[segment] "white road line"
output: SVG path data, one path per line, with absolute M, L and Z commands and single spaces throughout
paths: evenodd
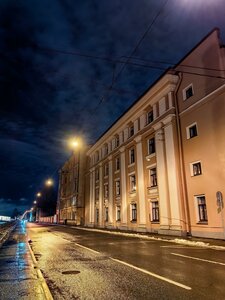
M 136 266 L 130 264 L 120 260 L 113 258 L 109 258 L 112 260 L 118 263 L 125 265 L 141 272 L 156 278 L 169 283 L 175 285 L 179 287 L 187 290 L 191 290 L 192 288 L 188 286 L 182 284 L 178 282 L 174 281 L 170 279 L 156 274 L 148 271 L 144 269 L 136 267 Z
M 169 248 L 184 249 L 192 249 L 193 250 L 193 247 L 189 246 L 182 246 L 176 245 L 178 246 L 160 246 L 160 248 Z M 197 250 L 204 250 L 204 248 L 199 248 L 195 247 L 194 249 Z
M 96 254 L 100 254 L 101 253 L 90 248 L 84 246 L 77 243 L 75 243 L 75 245 L 90 251 Z
M 170 253 L 173 255 L 182 257 L 191 259 L 195 260 L 202 261 L 215 264 L 221 265 L 225 266 L 225 263 L 218 262 L 204 259 L 194 257 L 190 256 L 188 256 L 176 253 Z

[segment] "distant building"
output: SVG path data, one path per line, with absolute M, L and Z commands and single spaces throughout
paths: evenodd
M 225 238 L 225 217 L 223 203 L 225 193 L 225 49 L 219 38 L 219 30 L 215 29 L 207 36 L 183 59 L 174 67 L 163 74 L 99 139 L 87 152 L 89 158 L 85 180 L 85 225 L 90 227 L 113 228 L 124 230 L 155 232 L 162 234 L 187 235 L 187 233 L 201 237 Z M 61 220 L 73 214 L 72 197 L 73 191 L 65 191 L 61 184 Z M 66 186 L 65 178 L 69 178 L 72 162 L 68 161 L 61 171 L 61 182 Z
M 60 223 L 65 223 L 73 225 L 84 225 L 84 185 L 86 162 L 86 149 L 83 145 L 82 149 L 76 150 L 71 156 L 65 163 L 59 172 L 59 185 L 57 207 L 57 221 Z

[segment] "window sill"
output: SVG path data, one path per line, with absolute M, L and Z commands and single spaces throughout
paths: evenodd
M 132 220 L 129 222 L 133 223 L 137 223 L 137 220 Z
M 160 224 L 160 221 L 151 221 L 152 224 Z
M 120 171 L 120 169 L 119 169 L 115 171 L 114 174 L 118 174 Z
M 135 165 L 135 162 L 131 163 L 127 166 L 130 167 L 131 167 Z
M 158 186 L 156 185 L 154 186 L 147 187 L 148 190 L 156 189 Z
M 195 224 L 199 225 L 208 225 L 208 221 L 200 221 Z

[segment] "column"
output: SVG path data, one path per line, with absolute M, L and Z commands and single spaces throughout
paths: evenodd
M 109 164 L 108 162 L 109 168 L 108 185 L 109 190 L 108 201 L 109 216 L 109 220 L 108 223 L 110 226 L 113 225 L 113 170 L 112 159 L 112 155 L 110 155 L 109 158 Z
M 164 133 L 162 127 L 161 129 L 162 123 L 159 123 L 154 126 L 155 132 L 156 153 L 157 163 L 157 178 L 159 195 L 160 215 L 160 230 L 169 230 L 169 224 L 170 224 L 169 220 L 170 216 L 169 207 L 169 200 L 168 187 L 167 174 L 166 165 L 165 150 Z
M 142 143 L 141 136 L 139 136 L 135 138 L 136 143 L 137 159 L 138 157 L 137 164 L 137 169 L 138 189 L 139 209 L 139 227 L 145 228 L 146 226 L 146 213 L 145 194 L 144 177 L 143 160 L 143 156 Z
M 169 196 L 170 200 L 171 222 L 171 229 L 177 230 L 181 230 L 181 225 L 180 221 L 181 217 L 180 215 L 179 200 L 179 192 L 177 172 L 178 168 L 176 158 L 175 148 L 174 131 L 172 121 L 174 117 L 174 115 L 170 116 L 168 116 L 163 122 L 165 125 L 164 129 L 165 135 L 166 157 L 167 166 L 168 174 L 168 178 Z
M 102 163 L 100 163 L 99 166 L 99 225 L 102 226 L 103 226 L 103 219 L 104 221 L 103 216 L 103 178 Z
M 126 173 L 125 156 L 125 147 L 123 147 L 120 149 L 121 155 L 120 153 L 121 169 L 121 216 L 122 226 L 127 226 L 127 194 L 126 177 Z

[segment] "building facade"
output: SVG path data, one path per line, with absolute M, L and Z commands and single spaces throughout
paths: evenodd
M 57 219 L 58 223 L 61 223 L 75 225 L 84 225 L 84 192 L 85 194 L 84 186 L 84 182 L 86 166 L 86 149 L 83 145 L 81 149 L 75 151 L 62 167 L 59 172 L 59 186 L 58 190 L 57 211 Z
M 225 58 L 225 49 L 219 38 L 219 32 L 216 28 L 206 37 L 183 59 L 177 65 L 166 72 L 133 104 L 131 108 L 114 123 L 87 152 L 88 159 L 87 172 L 85 178 L 85 226 L 147 232 L 155 232 L 165 234 L 182 235 L 191 234 L 195 236 L 218 238 L 225 238 L 225 232 L 223 198 L 225 194 Z

